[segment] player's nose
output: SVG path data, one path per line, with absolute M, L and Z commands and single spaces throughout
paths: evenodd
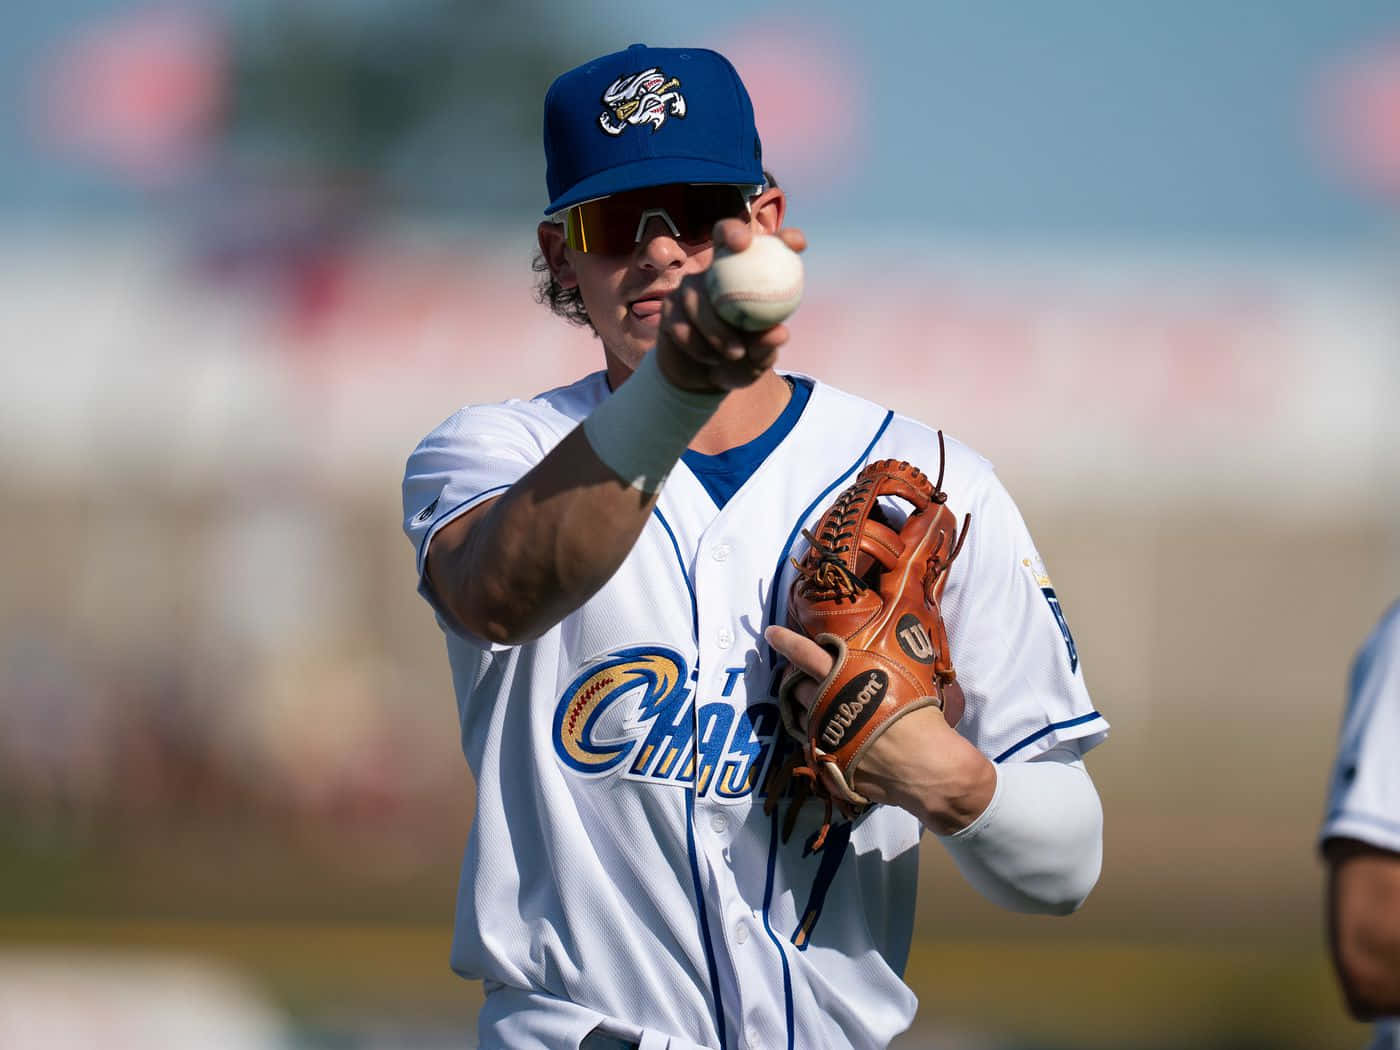
M 651 216 L 644 226 L 638 248 L 641 264 L 646 267 L 661 270 L 684 265 L 687 255 L 685 248 L 678 240 L 664 220 L 659 216 Z

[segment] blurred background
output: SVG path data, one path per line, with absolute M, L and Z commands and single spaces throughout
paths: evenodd
M 435 1047 L 472 1046 L 481 991 L 446 968 L 455 880 L 472 804 L 442 640 L 414 585 L 412 552 L 399 529 L 401 465 L 418 438 L 461 404 L 530 394 L 599 367 L 599 346 L 533 301 L 530 260 L 544 193 L 539 127 L 543 92 L 557 72 L 632 42 L 718 47 L 750 84 L 768 164 L 790 193 L 790 221 L 808 231 L 808 294 L 784 362 L 942 426 L 993 459 L 1033 528 L 1075 633 L 1091 691 L 1115 729 L 1090 762 L 1106 806 L 1106 864 L 1099 889 L 1071 920 L 1011 917 L 978 900 L 930 842 L 909 979 L 923 1005 L 903 1050 L 1356 1048 L 1367 1033 L 1345 1017 L 1326 962 L 1317 833 L 1351 654 L 1400 588 L 1400 23 L 1393 0 L 1138 3 L 578 4 L 371 0 L 226 0 L 206 5 L 55 0 L 8 9 L 0 39 L 0 357 L 0 1046 Z

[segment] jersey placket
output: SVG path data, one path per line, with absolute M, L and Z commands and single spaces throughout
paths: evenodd
M 737 804 L 723 802 L 717 790 L 725 756 L 717 757 L 704 792 L 695 791 L 693 825 L 717 959 L 727 1027 L 726 1046 L 754 1050 L 786 1046 L 782 965 L 764 932 L 762 915 L 752 908 L 737 885 L 732 849 L 752 806 L 754 793 Z M 767 548 L 750 535 L 744 543 L 723 512 L 701 537 L 695 561 L 700 676 L 697 684 L 695 746 L 699 751 L 706 726 L 701 707 L 722 700 L 732 709 L 731 732 L 735 732 L 750 703 L 766 699 L 749 693 L 750 676 L 741 672 L 762 640 L 751 635 L 762 625 L 758 583 L 771 569 L 746 556 L 745 551 Z M 699 775 L 702 761 L 697 754 L 696 770 Z

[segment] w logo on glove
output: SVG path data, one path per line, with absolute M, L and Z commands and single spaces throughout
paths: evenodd
M 937 707 L 954 727 L 963 714 L 964 698 L 953 668 L 940 603 L 950 568 L 967 536 L 968 518 L 960 526 L 943 493 L 943 440 L 940 432 L 940 472 L 935 483 L 907 461 L 883 460 L 869 464 L 805 536 L 809 543 L 788 597 L 788 623 L 829 652 L 833 659 L 830 673 L 817 684 L 809 715 L 794 696 L 804 673 L 791 668 L 779 687 L 779 704 L 786 729 L 802 748 L 785 766 L 775 768 L 766 806 L 770 813 L 788 778 L 799 776 L 806 781 L 786 819 L 784 838 L 790 833 L 800 801 L 810 792 L 826 801 L 828 828 L 833 802 L 850 816 L 871 804 L 855 787 L 855 771 L 872 743 L 897 720 L 924 707 Z M 884 497 L 905 502 L 912 509 L 897 530 L 886 523 L 877 502 Z
M 927 631 L 921 622 L 911 614 L 905 614 L 899 621 L 896 631 L 896 638 L 902 650 L 912 659 L 924 664 L 932 664 L 936 655 L 936 651 Z

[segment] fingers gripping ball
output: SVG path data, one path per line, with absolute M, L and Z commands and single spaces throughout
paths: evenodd
M 795 311 L 802 298 L 804 283 L 804 269 L 801 257 L 775 235 L 756 235 L 746 250 L 736 253 L 717 243 L 714 258 L 706 274 L 706 290 L 716 311 L 727 323 L 746 331 L 762 331 L 781 323 Z
M 786 838 L 808 793 L 826 802 L 828 828 L 833 803 L 852 816 L 871 804 L 856 787 L 856 771 L 872 744 L 902 716 L 929 706 L 940 709 L 949 725 L 956 725 L 963 712 L 964 698 L 955 673 L 940 603 L 950 568 L 966 537 L 970 515 L 959 525 L 942 489 L 944 444 L 940 432 L 940 471 L 936 483 L 906 461 L 882 460 L 869 464 L 821 517 L 814 531 L 803 531 L 810 545 L 797 567 L 788 602 L 789 626 L 813 639 L 833 656 L 832 669 L 817 685 L 809 710 L 796 698 L 796 688 L 807 676 L 791 667 L 781 684 L 779 700 L 784 726 L 800 747 L 768 787 L 768 808 L 771 813 L 789 778 L 800 777 L 783 833 Z M 892 496 L 911 506 L 910 514 L 897 529 L 890 526 L 877 501 Z

